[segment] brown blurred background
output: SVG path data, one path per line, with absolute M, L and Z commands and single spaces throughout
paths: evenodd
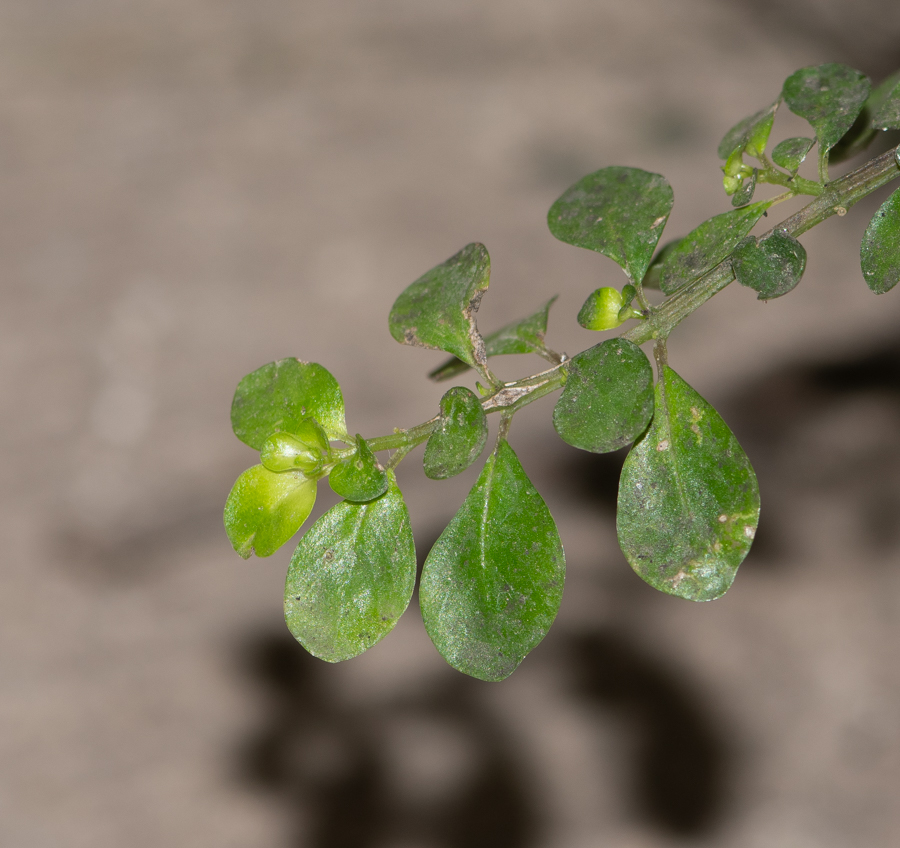
M 748 290 L 730 289 L 679 328 L 670 343 L 671 364 L 725 415 L 758 469 L 764 503 L 759 540 L 728 596 L 704 606 L 658 595 L 633 575 L 615 545 L 614 504 L 619 456 L 594 457 L 567 447 L 552 433 L 549 399 L 518 416 L 511 441 L 558 521 L 570 568 L 566 593 L 555 628 L 508 682 L 487 685 L 450 671 L 426 640 L 415 602 L 392 635 L 365 656 L 335 667 L 310 659 L 284 629 L 280 597 L 291 546 L 267 560 L 241 561 L 227 544 L 220 511 L 235 476 L 256 460 L 230 433 L 228 409 L 238 379 L 264 362 L 290 355 L 323 363 L 343 384 L 350 428 L 371 437 L 430 417 L 444 388 L 423 379 L 441 355 L 397 346 L 387 332 L 386 312 L 402 287 L 473 239 L 487 243 L 495 272 L 479 316 L 485 332 L 532 311 L 558 291 L 547 341 L 572 354 L 596 341 L 573 318 L 591 288 L 624 282 L 609 260 L 555 242 L 544 226 L 547 207 L 577 177 L 608 164 L 636 166 L 668 175 L 677 196 L 668 238 L 727 208 L 714 148 L 732 123 L 772 101 L 787 74 L 804 65 L 841 60 L 879 79 L 900 66 L 900 8 L 895 0 L 515 0 L 432 2 L 405 0 L 1 0 L 0 5 L 0 226 L 3 475 L 0 592 L 0 844 L 33 848 L 308 846 L 312 848 L 668 848 L 817 848 L 900 845 L 900 335 L 900 294 L 872 297 L 858 271 L 858 240 L 884 193 L 803 237 L 810 257 L 805 281 L 791 297 L 761 305 Z M 425 480 L 415 455 L 399 471 L 422 554 L 450 518 L 478 470 L 441 484 Z M 510 378 L 541 366 L 526 359 L 497 362 Z M 778 137 L 804 132 L 802 125 L 781 114 Z M 316 516 L 336 499 L 322 486 Z

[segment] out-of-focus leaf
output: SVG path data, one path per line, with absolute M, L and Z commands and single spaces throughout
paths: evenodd
M 830 152 L 830 162 L 839 163 L 865 150 L 878 134 L 880 130 L 900 128 L 900 72 L 897 72 L 872 89 L 859 115 L 853 125 Z M 898 125 L 894 127 L 888 126 L 892 122 Z
M 360 502 L 369 501 L 383 494 L 388 489 L 388 477 L 362 436 L 356 435 L 356 453 L 334 466 L 329 476 L 329 480 L 332 490 L 349 501 Z
M 861 244 L 861 267 L 866 282 L 870 289 L 877 294 L 885 293 L 894 287 L 900 280 L 900 188 L 892 193 L 875 214 L 868 225 Z
M 466 387 L 452 387 L 440 400 L 440 417 L 437 429 L 430 436 L 425 448 L 424 465 L 426 476 L 432 479 L 445 479 L 460 473 L 472 464 L 482 452 L 487 439 L 488 431 L 486 415 L 477 396 Z
M 802 137 L 794 137 L 785 140 L 776 145 L 772 152 L 772 159 L 775 164 L 787 170 L 795 175 L 800 165 L 805 159 L 815 142 L 813 139 Z
M 675 239 L 668 242 L 659 249 L 653 257 L 643 281 L 642 286 L 645 289 L 660 289 L 662 272 L 669 257 L 676 250 L 682 239 Z
M 285 618 L 291 633 L 313 655 L 330 662 L 338 662 L 361 654 L 389 633 L 409 604 L 414 586 L 416 570 L 415 548 L 407 510 L 392 474 L 389 487 L 385 495 L 366 503 L 341 502 L 323 515 L 302 538 L 292 558 L 285 585 Z
M 666 367 L 656 389 L 656 410 L 650 428 L 630 452 L 623 467 L 619 486 L 617 526 L 620 545 L 634 571 L 652 586 L 664 592 L 700 602 L 720 597 L 731 586 L 737 569 L 748 552 L 757 528 L 760 504 L 756 476 L 740 445 L 718 413 L 670 368 Z
M 873 118 L 872 123 L 876 130 L 895 130 L 900 129 L 900 70 L 885 80 L 876 90 L 879 96 L 879 100 L 872 103 Z
M 777 230 L 759 239 L 749 238 L 733 252 L 732 263 L 735 276 L 739 283 L 757 291 L 759 301 L 777 298 L 791 291 L 799 282 L 805 269 L 806 251 L 798 241 L 785 232 Z

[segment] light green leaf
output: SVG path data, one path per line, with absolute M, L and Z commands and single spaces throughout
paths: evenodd
M 330 373 L 320 365 L 289 358 L 267 364 L 246 376 L 240 381 L 234 396 L 231 411 L 232 426 L 239 439 L 257 450 L 261 450 L 267 438 L 276 432 L 282 431 L 293 434 L 307 417 L 316 419 L 330 439 L 345 439 L 347 435 L 342 394 L 338 383 Z
M 425 562 L 420 585 L 420 600 L 424 625 L 435 646 L 451 666 L 480 679 L 494 681 L 506 679 L 546 634 L 558 611 L 563 589 L 565 563 L 560 539 L 550 512 L 526 475 L 510 445 L 501 439 L 459 511 L 434 545 Z
M 577 448 L 599 453 L 612 451 L 631 443 L 645 430 L 653 414 L 653 372 L 647 357 L 638 346 L 619 337 L 605 341 L 573 357 L 568 364 L 565 387 L 553 411 L 553 425 L 562 439 Z
M 361 654 L 389 633 L 409 604 L 415 583 L 416 557 L 409 517 L 402 495 L 392 475 L 387 493 L 368 503 L 341 502 L 324 514 L 302 538 L 292 558 L 285 585 L 285 618 L 291 633 L 312 655 L 331 662 L 338 662 Z
M 485 353 L 486 357 L 501 355 L 536 353 L 540 354 L 544 352 L 544 338 L 546 333 L 549 310 L 558 297 L 554 296 L 540 310 L 526 318 L 511 323 L 484 337 Z M 453 378 L 466 371 L 470 366 L 454 357 L 429 373 L 429 377 L 437 382 Z
M 633 168 L 621 167 L 608 167 L 585 177 L 568 189 L 552 206 L 548 214 L 548 223 L 551 233 L 561 241 L 601 253 L 617 262 L 636 286 L 641 283 L 673 205 L 673 192 L 667 180 L 660 175 Z
M 472 391 L 464 387 L 453 387 L 441 397 L 439 422 L 437 428 L 429 438 L 425 448 L 424 465 L 426 476 L 432 479 L 446 479 L 460 473 L 472 464 L 482 452 L 486 442 L 488 433 L 486 415 L 478 398 Z
M 630 565 L 641 578 L 660 591 L 697 601 L 713 600 L 723 595 L 733 582 L 737 568 L 748 553 L 757 528 L 760 504 L 755 472 L 733 434 L 715 410 L 671 369 L 666 367 L 656 389 L 656 410 L 650 428 L 625 459 L 619 486 L 617 525 L 619 543 Z
M 359 435 L 356 435 L 356 453 L 335 465 L 329 476 L 329 482 L 333 491 L 349 501 L 360 502 L 369 501 L 383 494 L 388 489 L 388 476 L 377 460 L 364 439 Z
M 391 335 L 400 343 L 450 352 L 470 366 L 486 362 L 484 343 L 476 328 L 475 316 L 482 297 L 489 285 L 490 261 L 486 248 L 480 243 L 471 243 L 445 262 L 429 271 L 406 289 L 396 300 L 390 313 L 389 324 Z
M 892 193 L 875 214 L 868 225 L 861 244 L 861 267 L 866 282 L 870 289 L 877 294 L 885 293 L 894 287 L 900 280 L 900 188 Z
M 704 222 L 680 241 L 669 253 L 661 270 L 660 287 L 664 293 L 670 294 L 682 285 L 697 279 L 725 259 L 734 248 L 749 232 L 771 205 L 771 201 L 762 201 L 743 208 L 729 211 L 713 217 Z
M 803 137 L 794 137 L 783 140 L 772 150 L 772 159 L 775 164 L 785 169 L 794 175 L 816 141 Z
M 853 125 L 868 97 L 871 86 L 868 78 L 860 72 L 839 63 L 829 63 L 799 70 L 790 76 L 784 83 L 783 96 L 791 111 L 808 121 L 815 130 L 821 156 L 831 149 Z
M 259 558 L 271 555 L 294 535 L 306 519 L 314 506 L 316 495 L 316 481 L 307 477 L 298 471 L 273 472 L 257 464 L 241 474 L 230 493 L 225 506 L 224 521 L 227 534 L 235 550 L 245 559 L 255 553 Z
M 764 152 L 777 109 L 781 101 L 779 97 L 773 104 L 742 120 L 728 131 L 717 148 L 718 157 L 726 161 L 733 153 L 746 151 L 749 155 L 757 157 Z
M 791 291 L 799 282 L 805 269 L 806 251 L 798 241 L 785 232 L 777 230 L 757 240 L 751 236 L 736 248 L 732 256 L 732 266 L 738 282 L 757 291 L 759 301 L 777 298 Z

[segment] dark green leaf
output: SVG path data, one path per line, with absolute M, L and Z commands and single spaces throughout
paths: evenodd
M 719 158 L 726 160 L 736 151 L 746 151 L 753 156 L 758 156 L 763 153 L 773 124 L 775 114 L 780 103 L 780 98 L 776 102 L 753 115 L 744 119 L 731 128 L 719 144 L 717 151 Z
M 863 107 L 871 87 L 868 78 L 860 72 L 839 63 L 830 63 L 798 70 L 784 82 L 783 96 L 791 111 L 808 121 L 815 130 L 820 149 L 823 153 L 831 149 L 852 126 Z
M 815 142 L 811 139 L 803 137 L 793 137 L 785 140 L 776 145 L 772 152 L 772 159 L 775 164 L 785 169 L 791 173 L 795 174 L 811 149 Z
M 732 583 L 738 567 L 748 553 L 758 522 L 760 502 L 756 477 L 746 455 L 718 413 L 671 369 L 666 367 L 656 389 L 656 410 L 650 428 L 625 459 L 619 486 L 617 525 L 619 541 L 627 560 L 638 575 L 660 591 L 697 601 L 713 600 L 723 595 Z
M 350 501 L 365 502 L 380 496 L 388 489 L 388 476 L 362 437 L 356 435 L 356 453 L 334 466 L 329 476 L 329 482 L 334 492 Z
M 771 201 L 762 201 L 751 205 L 715 216 L 702 223 L 671 250 L 661 270 L 660 287 L 664 293 L 670 294 L 682 285 L 697 279 L 725 259 L 734 248 L 749 232 L 771 205 Z
M 831 151 L 829 162 L 839 163 L 865 150 L 882 130 L 892 128 L 887 125 L 892 120 L 900 125 L 900 72 L 897 72 L 872 89 L 859 115 L 851 128 L 840 140 Z M 895 100 L 891 100 L 896 86 Z
M 472 464 L 482 452 L 487 439 L 488 431 L 486 415 L 477 396 L 466 387 L 452 387 L 440 400 L 440 417 L 437 428 L 430 437 L 426 445 L 424 460 L 425 474 L 432 479 L 446 479 L 460 473 Z
M 544 338 L 546 333 L 549 310 L 558 297 L 554 295 L 541 310 L 526 318 L 513 322 L 490 334 L 484 338 L 485 352 L 487 358 L 498 355 L 540 353 L 544 351 Z M 465 372 L 470 366 L 454 357 L 440 366 L 429 374 L 430 378 L 436 381 L 447 380 Z
M 567 380 L 553 413 L 553 425 L 562 439 L 577 448 L 599 453 L 612 451 L 631 443 L 645 430 L 653 414 L 653 374 L 651 365 L 641 349 L 629 341 L 614 337 L 574 356 L 569 362 Z
M 302 427 L 301 423 L 307 416 L 318 421 L 330 439 L 347 439 L 343 400 L 339 384 L 330 373 L 320 365 L 289 358 L 267 364 L 243 378 L 237 387 L 231 409 L 232 426 L 239 439 L 257 450 L 261 450 L 267 438 L 277 431 L 292 433 Z
M 742 186 L 732 195 L 732 205 L 735 207 L 743 207 L 750 203 L 754 195 L 757 184 L 758 176 L 758 168 L 753 168 L 750 178 L 744 182 Z
M 489 285 L 490 261 L 486 248 L 480 243 L 471 243 L 445 262 L 429 271 L 406 289 L 395 301 L 389 317 L 390 333 L 400 343 L 449 352 L 470 365 L 483 364 L 486 360 L 483 341 L 476 328 L 475 316 L 482 297 Z
M 567 190 L 553 205 L 548 214 L 548 223 L 551 233 L 561 241 L 601 253 L 616 261 L 625 271 L 633 283 L 638 284 L 642 281 L 673 204 L 673 192 L 667 180 L 660 175 L 628 167 L 608 167 L 585 177 Z
M 311 512 L 316 499 L 316 481 L 307 477 L 298 471 L 273 472 L 257 464 L 241 474 L 230 493 L 225 506 L 224 519 L 227 534 L 234 548 L 242 557 L 247 558 L 253 553 L 262 558 L 271 555 L 294 535 Z
M 344 501 L 331 509 L 317 521 L 301 540 L 292 558 L 285 586 L 285 618 L 291 633 L 313 655 L 330 662 L 338 662 L 361 654 L 389 633 L 409 604 L 414 586 L 416 570 L 415 548 L 407 510 L 401 494 L 391 474 L 390 486 L 384 495 L 373 501 L 361 504 Z
M 649 266 L 641 287 L 645 289 L 660 289 L 662 271 L 668 258 L 676 250 L 682 239 L 675 239 L 668 242 L 656 252 Z
M 500 441 L 459 511 L 441 535 L 426 559 L 420 583 L 420 600 L 424 625 L 434 644 L 450 665 L 465 673 L 484 680 L 497 681 L 508 677 L 544 636 L 555 618 L 562 596 L 565 562 L 558 532 L 545 503 L 529 481 L 516 456 L 505 440 Z
M 861 264 L 864 277 L 869 288 L 877 294 L 885 293 L 894 287 L 900 280 L 900 188 L 892 193 L 875 214 L 867 228 L 861 244 Z
M 733 252 L 732 263 L 735 276 L 739 283 L 757 291 L 759 300 L 767 300 L 779 297 L 791 291 L 799 282 L 805 269 L 806 251 L 798 241 L 785 232 L 777 230 L 758 240 L 750 237 Z
M 880 98 L 878 104 L 872 104 L 873 118 L 872 124 L 875 129 L 882 130 L 893 130 L 900 129 L 900 70 L 882 83 L 876 90 Z

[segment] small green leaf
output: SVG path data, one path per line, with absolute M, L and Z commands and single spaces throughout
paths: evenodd
M 476 328 L 475 316 L 482 297 L 489 285 L 490 261 L 486 248 L 480 243 L 471 243 L 442 264 L 435 267 L 405 289 L 395 302 L 390 313 L 389 324 L 391 335 L 400 343 L 450 352 L 469 365 L 484 364 L 486 360 L 484 343 Z
M 725 259 L 734 248 L 749 232 L 771 205 L 771 201 L 762 201 L 743 208 L 729 211 L 713 217 L 704 222 L 679 242 L 669 253 L 661 270 L 660 287 L 664 293 L 670 294 L 682 285 L 697 279 Z
M 671 255 L 678 247 L 682 239 L 675 239 L 669 241 L 657 251 L 652 260 L 643 281 L 642 286 L 645 289 L 660 289 L 662 272 L 668 259 Z
M 787 170 L 795 175 L 800 165 L 805 159 L 815 142 L 814 139 L 802 137 L 794 137 L 783 140 L 772 150 L 772 159 L 775 164 Z
M 775 114 L 780 103 L 780 97 L 773 104 L 742 120 L 728 131 L 717 148 L 718 157 L 726 161 L 733 153 L 746 151 L 749 155 L 757 157 L 764 153 L 767 142 L 773 123 Z
M 356 435 L 356 452 L 336 465 L 330 473 L 329 482 L 332 490 L 349 501 L 360 502 L 369 501 L 382 495 L 388 489 L 388 476 L 377 460 L 364 439 L 359 435 Z
M 878 130 L 895 130 L 900 129 L 900 71 L 890 77 L 878 87 L 877 91 L 881 99 L 877 105 L 873 105 L 873 115 L 872 126 Z
M 426 476 L 432 479 L 446 479 L 460 473 L 472 464 L 482 452 L 487 439 L 488 431 L 486 415 L 478 398 L 472 391 L 464 387 L 453 387 L 442 396 L 440 403 L 440 417 L 437 429 L 432 433 L 425 447 L 424 466 Z
M 554 296 L 540 310 L 526 318 L 511 323 L 484 337 L 485 353 L 488 358 L 498 355 L 541 353 L 545 350 L 544 345 L 549 310 L 558 297 Z M 429 373 L 429 377 L 436 381 L 444 381 L 465 372 L 470 366 L 454 357 Z
M 601 253 L 617 262 L 636 286 L 641 283 L 673 205 L 673 192 L 667 180 L 660 175 L 633 168 L 621 167 L 608 167 L 585 177 L 568 189 L 552 206 L 548 214 L 548 223 L 551 233 L 561 241 Z
M 753 197 L 757 185 L 758 175 L 758 168 L 753 168 L 749 178 L 740 188 L 736 190 L 732 197 L 732 205 L 735 207 L 743 207 L 750 203 Z
M 784 83 L 783 96 L 791 111 L 808 121 L 815 130 L 821 156 L 828 152 L 853 125 L 868 97 L 871 86 L 868 78 L 862 73 L 842 64 L 829 63 L 799 70 L 790 76 Z
M 751 236 L 737 247 L 732 256 L 732 264 L 735 276 L 739 283 L 758 292 L 758 300 L 774 299 L 790 292 L 799 282 L 805 269 L 806 251 L 798 241 L 785 232 L 777 230 L 757 240 Z
M 653 374 L 651 365 L 642 350 L 630 341 L 614 337 L 572 357 L 568 365 L 567 381 L 553 412 L 553 425 L 562 439 L 577 448 L 599 453 L 612 451 L 631 443 L 645 430 L 653 414 Z
M 240 381 L 234 396 L 231 411 L 232 426 L 239 439 L 257 450 L 261 450 L 267 438 L 276 432 L 282 431 L 293 434 L 302 426 L 301 422 L 308 417 L 317 420 L 330 439 L 345 439 L 347 435 L 344 414 L 344 405 L 340 387 L 332 375 L 320 365 L 289 358 L 267 364 L 246 376 Z
M 330 662 L 338 662 L 361 654 L 389 633 L 409 604 L 415 583 L 416 567 L 415 548 L 407 509 L 392 474 L 387 492 L 375 500 L 361 504 L 344 501 L 331 509 L 317 521 L 301 540 L 292 558 L 286 581 L 284 606 L 287 625 L 294 637 L 313 655 Z
M 316 495 L 316 481 L 307 477 L 298 471 L 273 472 L 257 464 L 241 474 L 230 493 L 225 506 L 224 519 L 227 534 L 235 550 L 245 559 L 255 553 L 259 558 L 271 555 L 294 535 L 306 519 L 314 506 Z
M 548 631 L 559 608 L 563 589 L 565 562 L 560 539 L 549 510 L 525 474 L 512 448 L 502 438 L 459 511 L 434 545 L 425 562 L 420 585 L 420 601 L 425 627 L 436 648 L 453 668 L 483 680 L 498 681 L 508 677 Z
M 660 591 L 697 601 L 713 600 L 723 595 L 733 582 L 737 568 L 748 553 L 757 528 L 760 503 L 756 477 L 747 458 L 731 431 L 715 410 L 667 365 L 656 389 L 656 410 L 650 428 L 625 459 L 619 486 L 617 525 L 619 542 L 630 565 L 641 578 Z
M 330 452 L 327 436 L 318 422 L 311 418 L 301 420 L 295 428 L 296 433 L 292 434 L 281 432 L 275 433 L 266 440 L 261 449 L 261 462 L 269 471 L 278 472 L 290 470 L 298 470 L 311 477 L 317 476 Z
M 874 293 L 881 294 L 891 290 L 900 280 L 900 188 L 892 193 L 875 214 L 867 228 L 861 244 L 861 266 L 866 283 Z

